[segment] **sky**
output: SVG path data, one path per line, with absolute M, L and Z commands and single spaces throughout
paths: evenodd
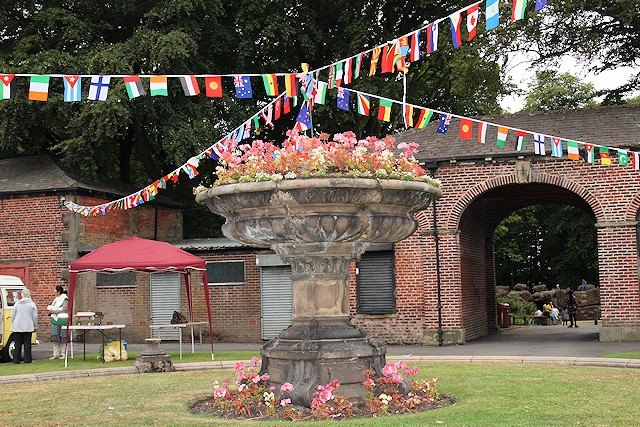
M 566 57 L 562 61 L 559 71 L 560 73 L 569 72 L 573 75 L 582 78 L 584 82 L 593 83 L 596 90 L 601 89 L 610 89 L 621 85 L 625 83 L 631 75 L 639 71 L 631 67 L 625 67 L 614 70 L 607 71 L 596 75 L 592 73 L 585 73 L 581 70 L 581 66 L 577 65 L 575 60 L 570 57 Z M 509 64 L 510 67 L 509 74 L 512 78 L 514 83 L 521 89 L 527 89 L 527 84 L 532 81 L 535 75 L 535 70 L 529 68 L 529 64 L 525 57 L 515 57 L 510 59 Z M 524 97 L 508 96 L 503 99 L 500 104 L 504 109 L 511 113 L 515 113 L 522 109 L 525 103 Z M 637 90 L 634 96 L 640 94 Z

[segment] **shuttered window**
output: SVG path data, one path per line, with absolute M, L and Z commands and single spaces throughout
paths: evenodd
M 396 310 L 395 269 L 395 261 L 393 251 L 375 251 L 365 252 L 357 263 L 357 278 L 356 283 L 357 305 L 357 314 L 377 315 L 394 314 Z

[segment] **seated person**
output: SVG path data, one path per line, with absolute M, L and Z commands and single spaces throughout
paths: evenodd
M 552 300 L 548 302 L 548 303 L 543 306 L 543 312 L 545 316 L 549 317 L 554 325 L 557 324 L 558 318 L 557 314 L 553 311 L 554 308 Z

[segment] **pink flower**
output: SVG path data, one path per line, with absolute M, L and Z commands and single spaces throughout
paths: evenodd
M 261 379 L 260 376 L 256 375 L 252 377 L 251 376 L 251 381 L 256 384 L 260 382 Z
M 376 383 L 375 382 L 372 378 L 366 378 L 368 379 L 364 381 L 363 384 L 366 388 L 371 388 L 375 387 Z
M 215 399 L 224 398 L 226 394 L 227 390 L 224 388 L 219 388 L 214 390 L 214 397 Z
M 245 365 L 244 362 L 240 361 L 239 361 L 234 364 L 234 368 L 237 372 L 239 370 L 243 370 L 245 369 Z
M 401 375 L 397 373 L 391 376 L 392 381 L 399 384 L 400 383 L 402 383 L 403 379 L 402 375 Z
M 257 364 L 259 361 L 259 359 L 255 356 L 250 359 L 250 363 L 253 365 Z
M 263 381 L 265 381 L 269 380 L 270 376 L 269 374 L 264 374 L 259 378 Z
M 287 398 L 286 399 L 282 399 L 280 402 L 280 405 L 283 406 L 288 405 L 286 404 L 291 404 L 291 399 Z
M 387 363 L 389 364 L 386 364 L 382 371 L 383 375 L 387 376 L 385 377 L 390 377 L 395 374 L 397 374 L 397 369 L 395 365 L 391 363 Z
M 294 388 L 293 385 L 287 382 L 286 382 L 281 385 L 281 391 L 284 392 L 288 392 L 293 391 Z

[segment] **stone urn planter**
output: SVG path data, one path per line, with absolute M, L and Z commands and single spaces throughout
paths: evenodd
M 294 298 L 294 313 L 291 326 L 262 348 L 262 372 L 268 372 L 273 385 L 277 387 L 286 382 L 293 384 L 292 403 L 309 407 L 317 386 L 338 379 L 341 384 L 341 394 L 350 399 L 360 399 L 365 392 L 363 370 L 370 369 L 380 375 L 385 363 L 386 348 L 380 341 L 366 337 L 365 332 L 350 324 L 348 288 L 351 262 L 365 252 L 370 244 L 396 242 L 410 236 L 418 227 L 413 215 L 441 196 L 441 190 L 426 182 L 387 179 L 339 178 L 314 178 L 231 184 L 214 187 L 198 194 L 196 200 L 227 219 L 222 231 L 228 238 L 256 247 L 269 247 L 291 266 Z

